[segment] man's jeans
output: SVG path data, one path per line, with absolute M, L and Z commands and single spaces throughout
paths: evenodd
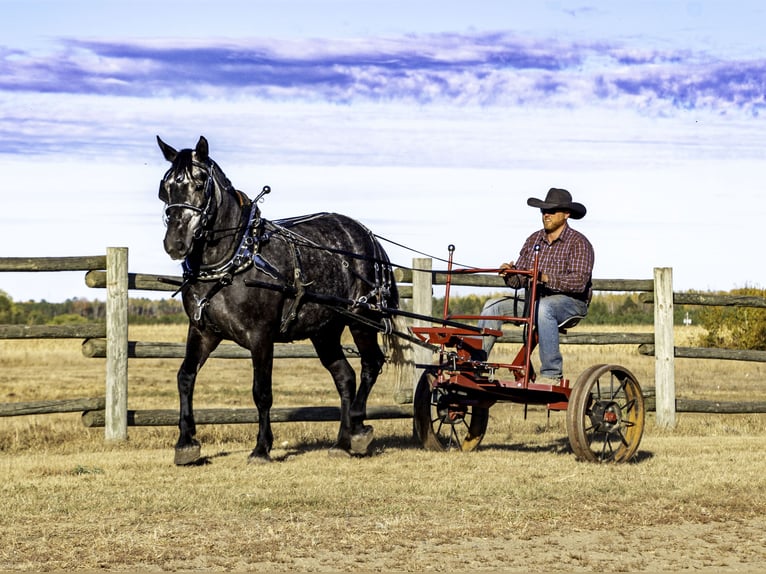
M 587 314 L 588 307 L 586 303 L 563 294 L 554 294 L 539 298 L 537 313 L 538 347 L 541 364 L 540 375 L 545 377 L 558 378 L 562 377 L 563 371 L 563 360 L 559 346 L 559 325 L 575 316 L 583 316 Z M 494 315 L 517 316 L 522 312 L 524 303 L 524 294 L 515 295 L 488 300 L 485 304 L 481 315 Z M 503 322 L 499 320 L 480 320 L 477 325 L 481 328 L 487 328 L 501 330 Z M 484 336 L 482 346 L 488 357 L 496 341 L 496 337 L 490 336 Z

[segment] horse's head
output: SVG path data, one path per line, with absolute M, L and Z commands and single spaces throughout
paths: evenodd
M 201 135 L 194 150 L 188 149 L 178 151 L 164 142 L 157 135 L 157 141 L 164 156 L 172 165 L 162 178 L 159 189 L 159 197 L 165 204 L 165 220 L 167 228 L 164 240 L 164 248 L 174 261 L 188 256 L 196 241 L 206 234 L 213 222 L 218 202 L 216 197 L 217 189 L 215 184 L 214 163 L 209 157 L 208 141 Z

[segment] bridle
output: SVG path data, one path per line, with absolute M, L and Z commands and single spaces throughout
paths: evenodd
M 209 227 L 214 218 L 216 205 L 215 206 L 213 189 L 214 183 L 214 175 L 212 166 L 192 160 L 192 166 L 197 167 L 207 175 L 204 192 L 205 204 L 201 207 L 186 202 L 178 203 L 166 203 L 163 214 L 163 223 L 167 227 L 169 219 L 169 210 L 173 208 L 183 209 L 187 209 L 200 214 L 201 216 L 193 231 L 193 236 L 195 240 L 199 240 L 212 231 Z M 160 186 L 163 187 L 167 179 L 174 171 L 176 167 L 171 167 L 165 174 L 161 180 Z

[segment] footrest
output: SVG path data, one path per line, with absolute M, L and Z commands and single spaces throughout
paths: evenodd
M 583 315 L 576 315 L 567 319 L 558 325 L 558 329 L 561 334 L 566 334 L 567 330 L 576 326 L 581 320 L 586 317 Z

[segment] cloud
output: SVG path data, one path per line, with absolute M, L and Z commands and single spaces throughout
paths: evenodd
M 759 113 L 764 104 L 766 61 L 723 61 L 699 52 L 641 49 L 618 43 L 580 43 L 521 38 L 506 32 L 491 33 L 414 35 L 395 38 L 281 40 L 257 39 L 236 42 L 220 40 L 90 41 L 71 39 L 62 41 L 60 50 L 48 55 L 33 55 L 7 49 L 0 51 L 0 91 L 81 94 L 142 98 L 185 97 L 220 99 L 255 97 L 270 100 L 320 101 L 341 104 L 361 102 L 403 102 L 495 106 L 522 105 L 575 107 L 596 102 L 602 105 L 643 109 L 647 113 L 661 114 L 674 110 L 701 109 Z

